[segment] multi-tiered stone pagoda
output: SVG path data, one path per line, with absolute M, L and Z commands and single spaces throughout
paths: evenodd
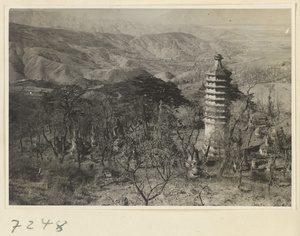
M 222 157 L 225 155 L 223 146 L 224 142 L 223 141 L 226 130 L 227 123 L 229 116 L 228 106 L 230 102 L 230 85 L 231 79 L 230 77 L 232 73 L 223 67 L 221 61 L 223 59 L 221 55 L 218 54 L 214 56 L 215 61 L 215 65 L 206 73 L 206 79 L 205 86 L 206 90 L 205 103 L 205 117 L 204 121 L 205 125 L 205 151 L 209 151 L 208 156 L 209 158 L 216 157 Z

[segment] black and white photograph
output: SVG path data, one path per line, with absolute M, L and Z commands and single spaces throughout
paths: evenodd
M 8 46 L 8 131 L 9 135 L 8 152 L 8 201 L 10 206 L 99 206 L 122 207 L 188 207 L 199 209 L 207 207 L 289 207 L 293 206 L 294 162 L 294 121 L 293 29 L 292 8 L 201 8 L 193 7 L 121 8 L 10 8 L 7 22 Z

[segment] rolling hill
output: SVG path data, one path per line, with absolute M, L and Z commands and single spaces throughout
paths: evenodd
M 156 34 L 148 34 L 137 36 L 125 34 L 99 33 L 91 33 L 80 31 L 50 28 L 35 27 L 13 23 L 10 23 L 9 30 L 10 76 L 10 83 L 23 79 L 48 80 L 64 83 L 73 83 L 90 80 L 97 80 L 107 82 L 116 82 L 134 76 L 147 73 L 151 74 L 155 74 L 168 71 L 174 75 L 178 75 L 191 70 L 198 71 L 199 66 L 204 67 L 212 63 L 211 55 L 217 50 L 227 54 L 233 54 L 238 55 L 243 52 L 236 45 L 219 39 L 210 41 L 201 39 L 191 34 L 180 32 L 171 32 Z
M 191 66 L 198 57 L 208 52 L 211 48 L 208 42 L 200 39 L 192 35 L 183 33 L 170 33 L 150 35 L 145 35 L 138 37 L 122 34 L 113 34 L 101 33 L 93 34 L 85 32 L 77 32 L 68 30 L 32 27 L 13 23 L 10 23 L 9 36 L 10 70 L 10 82 L 12 83 L 21 79 L 48 80 L 64 83 L 75 83 L 83 80 L 96 80 L 110 82 L 116 82 L 131 77 L 155 73 L 169 69 L 173 72 L 177 73 L 181 73 Z

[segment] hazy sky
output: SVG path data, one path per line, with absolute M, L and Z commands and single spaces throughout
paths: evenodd
M 161 21 L 161 23 L 192 24 L 209 24 L 213 25 L 228 24 L 245 24 L 249 25 L 254 24 L 270 24 L 274 25 L 281 24 L 289 24 L 291 21 L 291 11 L 287 9 L 271 9 L 273 10 L 257 9 L 253 10 L 247 9 L 212 9 L 190 10 L 171 10 L 127 10 L 129 11 L 120 10 L 124 17 L 129 19 L 134 20 L 138 18 L 143 20 L 156 19 L 156 21 Z
M 76 17 L 84 17 L 94 19 L 110 19 L 127 20 L 148 23 L 173 24 L 188 24 L 211 25 L 266 25 L 289 25 L 291 22 L 291 9 L 79 9 L 59 9 L 49 9 L 45 11 L 52 11 L 64 13 Z M 35 9 L 35 11 L 40 11 L 42 10 Z

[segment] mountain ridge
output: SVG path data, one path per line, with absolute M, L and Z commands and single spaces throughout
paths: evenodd
M 133 70 L 141 72 L 142 70 L 152 74 L 151 72 L 162 71 L 169 67 L 173 72 L 181 73 L 191 66 L 198 56 L 208 52 L 211 48 L 208 42 L 186 33 L 175 32 L 160 34 L 149 34 L 138 37 L 129 35 L 100 33 L 94 34 L 88 33 L 83 31 L 79 32 L 68 30 L 43 28 L 27 26 L 19 24 L 10 23 L 9 35 L 10 47 L 10 83 L 24 78 L 40 80 L 38 79 L 52 80 L 65 83 L 73 83 L 83 78 L 88 79 L 106 80 L 109 81 L 109 76 L 106 79 L 96 78 L 99 74 L 107 74 L 112 70 L 126 71 Z M 118 81 L 115 77 L 112 81 Z

